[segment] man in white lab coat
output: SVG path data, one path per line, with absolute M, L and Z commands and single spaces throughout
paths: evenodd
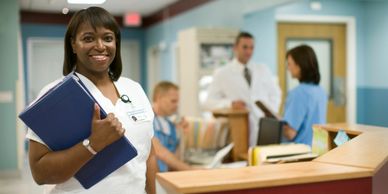
M 224 66 L 216 70 L 214 74 L 213 80 L 208 89 L 208 95 L 204 105 L 205 108 L 209 110 L 220 108 L 225 108 L 230 107 L 236 109 L 245 109 L 249 110 L 249 126 L 250 130 L 249 137 L 249 145 L 252 146 L 256 145 L 258 136 L 258 123 L 260 118 L 264 116 L 264 113 L 255 105 L 255 101 L 260 100 L 266 104 L 271 109 L 278 112 L 281 101 L 281 91 L 274 77 L 271 73 L 268 67 L 264 65 L 251 63 L 250 60 L 254 50 L 254 39 L 252 35 L 246 32 L 240 32 L 236 39 L 234 46 L 234 59 Z

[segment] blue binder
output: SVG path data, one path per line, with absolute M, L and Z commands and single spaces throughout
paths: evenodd
M 19 118 L 45 142 L 51 150 L 56 151 L 66 149 L 80 142 L 90 136 L 91 130 L 91 122 L 96 101 L 80 80 L 75 74 L 72 73 L 67 76 L 63 80 L 35 102 L 20 113 Z M 122 137 L 98 153 L 75 174 L 75 177 L 86 190 L 91 187 L 132 159 L 137 155 L 137 151 L 126 137 Z M 105 118 L 107 115 L 101 107 L 101 118 Z

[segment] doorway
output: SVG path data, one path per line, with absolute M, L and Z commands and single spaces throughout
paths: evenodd
M 346 24 L 305 23 L 280 22 L 278 25 L 278 69 L 279 83 L 283 93 L 282 102 L 285 102 L 285 98 L 288 91 L 298 84 L 290 78 L 286 69 L 285 58 L 286 51 L 291 48 L 301 44 L 306 44 L 312 47 L 317 55 L 321 76 L 321 80 L 320 85 L 325 89 L 329 99 L 327 121 L 328 123 L 339 122 L 347 122 L 347 67 L 346 34 Z M 285 105 L 283 103 L 281 111 Z

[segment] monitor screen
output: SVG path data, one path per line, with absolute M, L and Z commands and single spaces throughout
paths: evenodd
M 259 129 L 257 145 L 262 145 L 277 144 L 281 143 L 282 131 L 283 126 L 284 122 L 273 118 L 272 118 L 265 117 L 260 119 L 259 125 Z

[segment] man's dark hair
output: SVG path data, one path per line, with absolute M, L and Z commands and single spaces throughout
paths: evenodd
M 103 27 L 110 30 L 115 34 L 116 44 L 116 54 L 113 61 L 110 65 L 109 70 L 110 76 L 113 81 L 115 81 L 120 77 L 122 70 L 121 50 L 120 48 L 121 42 L 121 38 L 119 26 L 116 21 L 114 17 L 108 12 L 104 9 L 99 7 L 89 7 L 89 8 L 81 10 L 75 13 L 69 23 L 67 29 L 65 36 L 64 43 L 65 55 L 64 53 L 63 75 L 67 76 L 66 75 L 73 71 L 77 58 L 76 54 L 73 53 L 72 44 L 71 40 L 75 39 L 77 31 L 80 25 L 85 23 L 89 23 L 95 30 L 100 27 Z
M 254 39 L 253 35 L 247 32 L 243 31 L 241 31 L 237 36 L 235 40 L 235 44 L 236 46 L 239 42 L 241 38 L 249 38 Z
M 291 56 L 295 63 L 300 67 L 301 71 L 301 75 L 299 80 L 302 84 L 302 82 L 307 83 L 312 83 L 318 85 L 320 81 L 320 75 L 318 62 L 314 51 L 310 46 L 304 45 L 300 45 L 290 50 L 286 53 L 286 57 Z

